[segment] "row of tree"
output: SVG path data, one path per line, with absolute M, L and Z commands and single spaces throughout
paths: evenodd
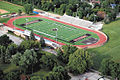
M 57 50 L 58 54 L 57 56 L 52 54 L 47 55 L 49 54 L 47 53 L 42 51 L 41 48 L 41 43 L 37 41 L 29 40 L 26 41 L 24 41 L 19 45 L 15 45 L 14 43 L 10 43 L 6 44 L 9 46 L 3 45 L 5 44 L 0 45 L 0 54 L 1 62 L 5 64 L 7 63 L 10 64 L 14 64 L 19 67 L 17 70 L 11 71 L 7 73 L 4 73 L 1 69 L 0 72 L 0 79 L 5 80 L 3 79 L 7 80 L 11 79 L 18 80 L 20 79 L 20 75 L 23 74 L 30 74 L 35 72 L 41 69 L 45 69 L 51 72 L 49 72 L 49 73 L 42 78 L 39 79 L 46 80 L 68 80 L 70 79 L 70 75 L 69 77 L 68 72 L 70 72 L 74 74 L 81 74 L 87 71 L 91 68 L 92 64 L 91 56 L 88 52 L 77 48 L 72 46 L 66 45 L 59 49 Z M 9 36 L 8 38 L 5 34 L 1 37 L 6 36 L 7 38 L 2 38 L 0 39 L 8 40 Z
M 110 58 L 106 58 L 108 59 L 103 59 L 103 62 L 102 60 L 100 71 L 101 71 L 103 75 L 107 75 L 112 77 L 113 79 L 114 80 L 120 80 L 120 63 L 117 63 Z
M 24 5 L 25 8 L 25 12 L 28 14 L 32 12 L 33 8 L 43 9 L 42 10 L 53 12 L 61 15 L 63 15 L 65 12 L 67 15 L 74 16 L 78 16 L 80 18 L 96 22 L 96 21 L 100 21 L 104 19 L 105 24 L 106 23 L 110 23 L 108 22 L 115 20 L 116 16 L 120 10 L 119 8 L 120 8 L 119 4 L 118 6 L 119 2 L 118 0 L 100 0 L 100 4 L 97 3 L 93 4 L 93 5 L 92 7 L 89 3 L 88 5 L 89 1 L 90 0 L 86 0 L 86 2 L 79 0 L 20 0 L 20 2 L 16 0 L 5 0 L 7 1 L 18 4 L 23 5 Z M 100 14 L 103 15 L 105 16 L 103 17 L 97 15 L 98 11 L 102 11 L 106 14 Z M 110 4 L 116 4 L 116 7 L 115 5 L 113 9 Z

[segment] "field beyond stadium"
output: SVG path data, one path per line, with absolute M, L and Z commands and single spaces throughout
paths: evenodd
M 40 16 L 36 15 L 38 16 L 23 16 L 12 18 L 7 22 L 7 25 L 12 28 L 23 31 L 24 30 L 27 28 L 29 28 L 33 30 L 36 36 L 40 36 L 40 35 L 44 36 L 44 38 L 57 43 L 61 45 L 69 44 L 72 45 L 83 48 L 88 47 L 95 47 L 103 45 L 107 40 L 107 39 L 106 35 L 101 32 L 96 31 L 92 30 L 77 26 L 64 22 L 51 18 L 49 18 L 44 16 Z M 56 28 L 58 29 L 57 34 L 58 32 L 57 36 L 58 42 L 54 41 L 56 40 L 56 31 L 52 31 L 52 29 L 53 29 Z M 21 25 L 19 24 L 26 24 L 27 22 L 28 25 L 24 27 L 19 26 Z M 37 23 L 36 20 L 37 20 L 40 19 L 39 23 L 38 21 Z M 34 23 L 30 21 L 34 21 L 35 20 L 35 23 Z M 75 42 L 70 42 L 73 40 Z M 29 23 L 33 23 L 32 24 L 28 24 Z M 91 44 L 88 44 L 89 43 Z

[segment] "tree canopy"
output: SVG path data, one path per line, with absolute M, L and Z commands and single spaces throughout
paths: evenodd
M 74 74 L 81 74 L 90 69 L 93 63 L 91 59 L 91 56 L 89 55 L 87 51 L 81 50 L 79 49 L 72 54 L 70 54 L 69 59 L 69 61 L 67 65 L 68 65 L 68 67 L 69 71 L 73 73 Z

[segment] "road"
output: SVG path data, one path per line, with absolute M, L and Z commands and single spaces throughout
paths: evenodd
M 5 35 L 3 34 L 7 34 L 7 36 L 9 36 L 10 39 L 17 45 L 18 45 L 24 40 L 20 38 L 10 34 L 8 34 L 7 33 L 0 30 L 0 36 Z
M 73 75 L 69 73 L 69 74 L 71 77 L 71 79 L 69 80 L 85 80 L 86 77 L 88 80 L 98 80 L 101 76 L 102 78 L 102 76 L 95 72 L 88 72 L 86 73 L 81 75 L 75 76 L 73 76 Z M 109 80 L 111 79 L 105 78 L 105 80 Z

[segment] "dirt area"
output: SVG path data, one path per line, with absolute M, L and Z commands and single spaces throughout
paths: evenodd
M 0 14 L 8 13 L 8 11 L 1 9 L 0 10 Z

